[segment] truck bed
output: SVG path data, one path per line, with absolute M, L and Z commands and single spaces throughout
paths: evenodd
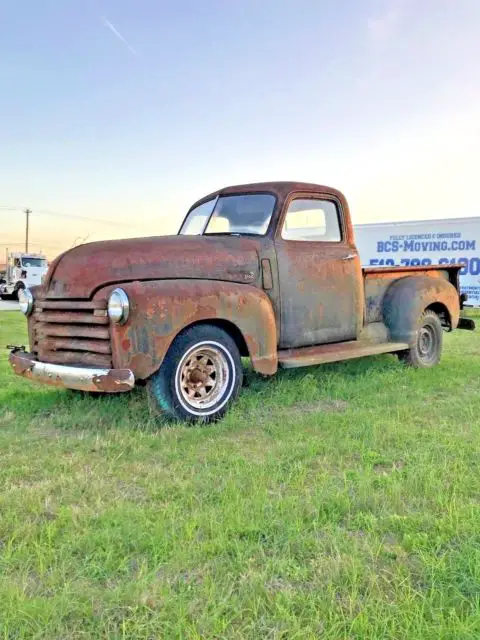
M 394 274 L 398 277 L 408 276 L 412 274 L 425 273 L 425 274 L 439 277 L 443 277 L 449 280 L 452 284 L 456 285 L 456 277 L 464 265 L 455 264 L 457 265 L 432 265 L 400 267 L 390 266 L 366 267 L 361 268 L 366 277 L 367 276 L 375 274 Z
M 370 267 L 362 268 L 364 283 L 366 314 L 366 324 L 382 321 L 383 299 L 386 291 L 393 281 L 413 275 L 423 275 L 434 278 L 442 278 L 449 281 L 459 291 L 459 275 L 462 265 L 430 265 L 428 266 L 396 267 Z

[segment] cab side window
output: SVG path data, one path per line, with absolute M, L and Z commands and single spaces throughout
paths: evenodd
M 338 209 L 335 202 L 328 200 L 304 198 L 299 198 L 291 201 L 287 211 L 282 230 L 281 237 L 286 240 L 328 242 L 341 242 L 341 234 Z

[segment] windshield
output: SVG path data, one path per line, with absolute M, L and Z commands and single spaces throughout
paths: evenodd
M 236 234 L 259 235 L 266 235 L 275 204 L 275 196 L 267 194 L 249 194 L 243 195 L 220 196 L 204 203 L 191 210 L 179 233 L 183 235 L 217 235 L 221 234 L 230 235 Z
M 25 267 L 46 267 L 46 260 L 41 258 L 29 257 L 26 257 L 22 258 L 22 266 Z

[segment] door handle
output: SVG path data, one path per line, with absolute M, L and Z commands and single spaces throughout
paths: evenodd
M 357 254 L 348 254 L 341 259 L 344 261 L 346 261 L 351 260 L 357 257 Z

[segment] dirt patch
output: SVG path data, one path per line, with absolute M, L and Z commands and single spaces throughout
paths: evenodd
M 1 422 L 1 426 L 6 426 L 11 424 L 15 422 L 16 418 L 16 414 L 12 411 L 8 410 L 5 410 L 0 416 Z
M 348 404 L 345 400 L 333 399 L 331 400 L 321 400 L 314 402 L 301 402 L 287 407 L 277 406 L 266 408 L 267 407 L 256 408 L 251 415 L 252 418 L 258 426 L 266 422 L 270 423 L 273 419 L 288 419 L 297 418 L 302 415 L 342 413 L 348 409 Z
M 324 400 L 311 403 L 299 403 L 283 410 L 283 412 L 288 414 L 297 413 L 340 413 L 346 411 L 348 407 L 347 401 L 335 399 L 337 400 Z
M 405 466 L 406 463 L 402 460 L 398 460 L 391 463 L 378 463 L 373 466 L 374 472 L 379 475 L 387 475 L 393 472 L 402 470 Z

